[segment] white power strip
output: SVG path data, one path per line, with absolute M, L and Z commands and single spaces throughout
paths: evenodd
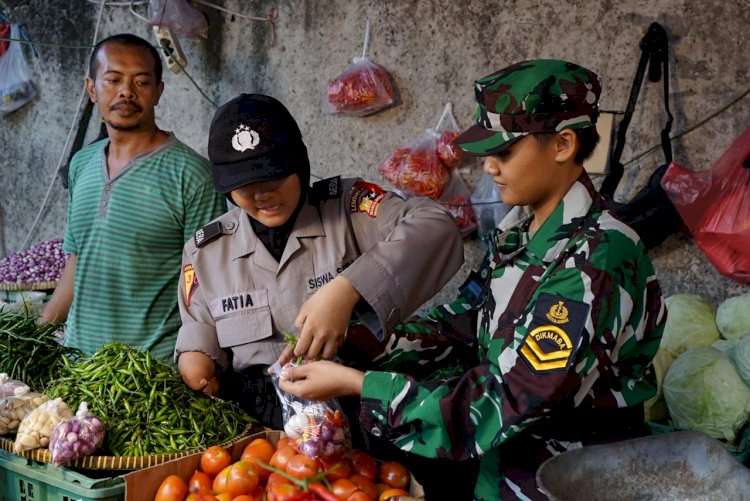
M 158 42 L 158 46 L 161 50 L 167 67 L 172 73 L 177 74 L 181 72 L 183 68 L 187 66 L 187 62 L 178 39 L 168 29 L 157 26 L 153 26 L 153 30 Z

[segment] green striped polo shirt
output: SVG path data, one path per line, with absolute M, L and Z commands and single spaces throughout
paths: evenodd
M 208 161 L 171 135 L 167 142 L 153 150 L 134 157 L 119 175 L 111 180 L 107 172 L 105 150 L 108 138 L 84 147 L 72 158 L 69 175 L 68 214 L 64 250 L 77 256 L 74 284 L 74 299 L 66 324 L 65 344 L 91 354 L 105 344 L 116 342 L 147 350 L 162 360 L 171 361 L 177 333 L 181 323 L 177 303 L 177 294 L 183 244 L 203 225 L 226 211 L 225 198 L 214 190 Z

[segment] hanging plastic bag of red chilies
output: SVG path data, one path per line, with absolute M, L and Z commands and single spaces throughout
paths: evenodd
M 455 119 L 452 112 L 452 103 L 448 102 L 445 106 L 442 114 L 435 129 L 439 136 L 437 140 L 436 149 L 439 157 L 446 169 L 451 170 L 459 166 L 467 156 L 452 142 L 459 136 L 461 132 Z
M 13 23 L 11 27 L 11 40 L 6 51 L 0 58 L 0 113 L 4 116 L 16 110 L 33 99 L 36 94 L 36 90 L 32 81 L 30 71 L 19 40 L 20 36 L 20 31 L 17 24 Z
M 462 237 L 465 237 L 477 228 L 477 221 L 471 203 L 471 192 L 462 178 L 454 169 L 449 174 L 449 180 L 438 200 L 451 212 Z
M 423 196 L 438 199 L 449 180 L 449 173 L 440 160 L 436 149 L 438 134 L 431 128 L 425 130 L 421 136 L 407 146 L 397 149 L 385 159 L 379 168 L 379 172 L 392 184 L 409 195 L 416 196 Z
M 671 162 L 660 183 L 693 235 L 698 246 L 701 250 L 721 273 L 741 283 L 750 284 L 750 128 L 747 128 L 709 170 L 694 171 Z
M 208 35 L 208 23 L 205 14 L 193 6 L 189 4 L 187 0 L 150 0 L 148 9 L 149 21 L 152 26 L 158 26 L 162 28 L 170 30 L 173 34 L 192 38 L 201 37 L 206 39 Z
M 327 88 L 327 98 L 323 107 L 324 113 L 351 116 L 364 116 L 372 114 L 391 106 L 395 103 L 395 93 L 392 79 L 387 70 L 373 62 L 366 55 L 369 42 L 369 33 L 370 27 L 368 19 L 366 27 L 364 49 L 361 57 L 355 57 L 352 64 L 340 75 L 329 82 Z

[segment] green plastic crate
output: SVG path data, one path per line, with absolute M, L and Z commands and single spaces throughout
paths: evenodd
M 65 468 L 57 468 L 45 463 L 41 463 L 2 451 L 0 451 L 0 501 L 120 501 L 124 500 L 125 485 L 122 476 L 97 479 L 88 477 L 75 471 Z

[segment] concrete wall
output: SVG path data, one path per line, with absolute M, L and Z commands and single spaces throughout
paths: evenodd
M 577 62 L 601 74 L 604 85 L 601 103 L 604 110 L 624 110 L 640 52 L 638 43 L 651 23 L 658 20 L 667 30 L 670 37 L 671 103 L 675 118 L 673 132 L 679 135 L 743 93 L 750 82 L 749 6 L 746 0 L 567 0 L 366 1 L 362 0 L 216 0 L 220 6 L 249 15 L 263 16 L 270 7 L 277 6 L 276 43 L 272 46 L 269 25 L 200 6 L 211 20 L 208 40 L 181 39 L 191 75 L 165 73 L 166 90 L 157 112 L 157 122 L 205 155 L 208 127 L 215 107 L 242 92 L 268 93 L 282 100 L 296 116 L 310 152 L 313 174 L 321 179 L 332 175 L 361 176 L 388 185 L 376 168 L 391 150 L 415 138 L 424 128 L 435 125 L 446 101 L 452 101 L 460 127 L 469 126 L 474 110 L 472 81 L 510 63 L 529 58 L 560 58 Z M 35 101 L 0 121 L 0 256 L 19 250 L 26 239 L 30 244 L 63 234 L 67 196 L 54 171 L 69 153 L 63 148 L 82 101 L 83 79 L 90 49 L 41 45 L 90 46 L 97 27 L 97 39 L 126 30 L 154 41 L 150 26 L 110 0 L 103 7 L 95 0 L 0 0 L 0 10 L 26 25 L 40 55 L 29 59 L 39 94 Z M 391 71 L 401 97 L 399 106 L 366 118 L 327 116 L 320 111 L 327 83 L 361 53 L 366 18 L 372 23 L 369 57 Z M 652 253 L 666 295 L 682 292 L 699 293 L 715 303 L 750 289 L 718 274 L 687 236 L 677 234 Z M 707 169 L 748 125 L 749 96 L 709 121 L 674 141 L 675 160 L 687 166 Z M 661 84 L 645 84 L 629 130 L 624 162 L 656 145 L 665 118 L 661 102 Z M 617 197 L 627 200 L 663 160 L 658 150 L 629 163 Z M 482 246 L 475 240 L 466 240 L 466 267 L 434 300 L 446 300 L 481 256 Z M 471 187 L 482 169 L 473 163 L 461 172 Z M 85 142 L 94 139 L 98 128 L 98 115 L 94 113 Z M 136 6 L 138 13 L 146 14 L 145 6 Z M 29 234 L 37 214 L 40 221 Z

